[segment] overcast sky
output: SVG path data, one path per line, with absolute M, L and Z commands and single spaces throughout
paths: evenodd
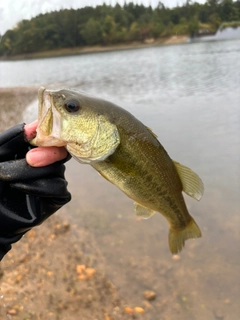
M 94 6 L 99 5 L 104 3 L 114 5 L 118 2 L 120 5 L 124 5 L 125 0 L 63 0 L 27 0 L 0 0 L 0 34 L 3 35 L 6 30 L 11 29 L 20 21 L 23 19 L 30 19 L 35 16 L 41 13 L 44 13 L 65 8 L 79 8 L 87 6 Z M 126 2 L 132 2 L 140 4 L 148 5 L 152 5 L 152 7 L 156 7 L 159 1 L 160 0 L 126 0 Z M 187 1 L 185 0 L 161 0 L 166 7 L 173 7 L 179 5 L 181 5 Z M 206 2 L 203 0 L 196 0 L 196 2 L 202 3 Z

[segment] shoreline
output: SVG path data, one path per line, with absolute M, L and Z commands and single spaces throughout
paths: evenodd
M 102 46 L 98 45 L 94 46 L 76 47 L 72 48 L 65 48 L 53 50 L 38 52 L 22 54 L 17 55 L 13 56 L 4 56 L 0 57 L 0 61 L 11 61 L 37 59 L 56 57 L 68 56 L 85 54 L 106 52 L 126 50 L 138 49 L 154 47 L 160 46 L 180 44 L 186 43 L 189 37 L 186 35 L 178 35 L 180 36 L 175 35 L 175 36 L 166 37 L 156 40 L 152 39 L 148 39 L 144 42 L 135 42 L 128 44 L 122 44 L 106 46 Z
M 17 86 L 13 87 L 0 87 L 0 132 L 2 132 L 15 125 L 18 123 L 24 122 L 24 113 L 27 106 L 32 102 L 37 99 L 38 86 Z

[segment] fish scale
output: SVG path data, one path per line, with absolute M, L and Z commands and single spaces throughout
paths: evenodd
M 149 218 L 156 212 L 161 213 L 168 221 L 170 226 L 169 233 L 169 247 L 173 254 L 181 251 L 187 239 L 201 237 L 201 231 L 188 212 L 183 196 L 182 191 L 199 201 L 203 193 L 203 184 L 200 178 L 190 169 L 172 160 L 153 132 L 126 110 L 110 102 L 90 96 L 76 90 L 65 89 L 55 90 L 48 90 L 39 88 L 39 110 L 37 134 L 31 144 L 39 146 L 65 146 L 74 158 L 81 163 L 89 164 L 106 179 L 120 189 L 129 197 L 135 201 L 135 212 L 138 217 Z
M 175 192 L 181 188 L 181 183 L 173 165 L 172 164 L 173 170 L 169 171 L 169 163 L 158 162 L 157 159 L 161 159 L 161 152 L 163 152 L 163 147 L 158 143 L 157 147 L 153 144 L 148 148 L 144 148 L 147 141 L 146 136 L 151 141 L 153 137 L 148 132 L 143 125 L 141 132 L 146 130 L 144 137 L 145 141 L 141 144 L 138 138 L 138 143 L 131 143 L 123 144 L 124 148 L 120 145 L 113 155 L 110 156 L 107 161 L 97 163 L 92 166 L 101 173 L 110 181 L 117 181 L 115 180 L 125 181 L 123 186 L 119 187 L 131 198 L 139 203 L 165 215 L 172 223 L 174 220 L 174 225 L 179 228 L 183 228 L 189 221 L 189 216 L 184 201 L 181 201 L 182 196 L 182 192 Z M 128 138 L 127 125 L 125 131 L 122 125 L 120 132 L 120 139 L 121 141 Z M 177 208 L 177 212 L 171 212 L 173 204 L 178 201 L 182 207 L 180 211 L 175 204 L 174 208 Z M 151 177 L 149 183 L 147 182 L 146 175 Z M 121 165 L 120 159 L 123 159 L 124 165 Z M 112 169 L 117 167 L 121 168 L 117 171 Z M 154 157 L 148 155 L 154 153 Z M 179 215 L 176 222 L 176 214 Z M 168 193 L 173 196 L 169 198 Z M 175 180 L 175 184 L 170 182 Z M 136 130 L 134 135 L 137 135 Z M 167 180 L 167 187 L 165 185 Z M 137 183 L 138 188 L 135 187 Z M 177 198 L 175 201 L 172 199 Z

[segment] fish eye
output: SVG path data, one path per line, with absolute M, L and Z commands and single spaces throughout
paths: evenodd
M 64 104 L 64 108 L 70 113 L 72 113 L 76 112 L 80 109 L 80 105 L 78 101 L 74 100 L 70 100 L 72 101 L 69 101 Z

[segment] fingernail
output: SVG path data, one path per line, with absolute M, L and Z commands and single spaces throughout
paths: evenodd
M 25 130 L 25 134 L 26 138 L 28 141 L 32 139 L 36 136 L 36 130 L 38 121 L 36 119 L 35 121 L 29 124 L 26 124 L 24 130 Z
M 40 152 L 38 152 L 37 148 L 29 151 L 26 155 L 26 160 L 29 165 L 34 166 L 39 166 L 43 165 L 46 160 L 45 154 Z

